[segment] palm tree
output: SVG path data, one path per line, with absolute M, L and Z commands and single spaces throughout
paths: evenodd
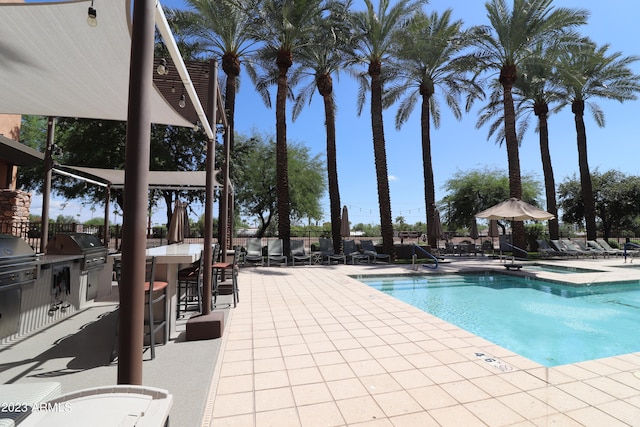
M 301 79 L 307 76 L 311 78 L 308 84 L 301 88 L 296 98 L 292 112 L 294 122 L 306 103 L 311 101 L 316 88 L 323 99 L 325 114 L 327 170 L 330 205 L 331 233 L 335 252 L 340 254 L 341 240 L 341 206 L 338 181 L 336 150 L 336 134 L 335 119 L 336 109 L 332 74 L 337 75 L 344 65 L 346 60 L 345 51 L 349 44 L 350 32 L 345 18 L 351 5 L 351 0 L 344 2 L 339 1 L 332 4 L 332 10 L 328 18 L 324 16 L 318 24 L 320 31 L 313 35 L 313 39 L 305 49 L 300 52 L 299 60 L 301 65 L 300 75 Z
M 286 126 L 286 105 L 291 89 L 288 77 L 289 71 L 294 64 L 294 56 L 307 46 L 312 35 L 317 31 L 318 19 L 324 8 L 323 0 L 264 0 L 255 11 L 259 27 L 256 34 L 257 38 L 262 44 L 256 55 L 257 59 L 264 69 L 266 74 L 253 79 L 267 106 L 271 105 L 266 88 L 273 83 L 277 84 L 276 103 L 276 158 L 278 233 L 283 242 L 284 253 L 290 253 L 290 197 L 289 193 Z
M 371 118 L 375 164 L 380 215 L 381 232 L 384 252 L 394 258 L 393 231 L 389 185 L 382 113 L 383 109 L 383 85 L 391 79 L 394 74 L 393 59 L 391 59 L 393 34 L 420 9 L 425 2 L 421 0 L 398 0 L 392 7 L 389 0 L 380 0 L 377 11 L 370 0 L 365 0 L 366 10 L 353 12 L 353 24 L 357 39 L 357 46 L 351 62 L 367 65 L 367 70 L 356 75 L 360 84 L 360 88 L 358 100 L 358 114 L 362 111 L 367 91 L 371 91 Z
M 577 37 L 569 30 L 585 23 L 589 13 L 583 10 L 551 7 L 552 0 L 514 0 L 512 10 L 508 7 L 505 0 L 491 0 L 486 5 L 491 28 L 476 32 L 476 51 L 468 57 L 474 62 L 479 72 L 490 71 L 499 71 L 498 81 L 502 87 L 503 98 L 505 144 L 507 150 L 510 197 L 522 198 L 522 188 L 519 155 L 519 143 L 516 130 L 516 116 L 512 91 L 518 75 L 518 66 L 535 52 L 535 46 L 574 42 Z M 524 225 L 520 220 L 513 223 L 513 245 L 518 248 L 525 248 Z
M 229 145 L 229 152 L 233 153 L 235 132 L 234 133 L 236 95 L 243 59 L 249 74 L 255 74 L 250 57 L 256 42 L 251 38 L 254 32 L 255 21 L 253 16 L 247 12 L 247 5 L 245 0 L 239 0 L 235 3 L 212 0 L 185 0 L 194 11 L 172 11 L 175 24 L 193 40 L 197 42 L 202 50 L 221 58 L 222 69 L 226 76 L 224 95 L 225 105 L 225 111 L 227 115 L 229 136 L 225 140 Z M 218 233 L 220 242 L 224 241 L 225 232 L 220 223 Z M 232 164 L 229 164 L 229 174 L 232 175 Z M 224 204 L 220 203 L 220 208 L 222 211 Z M 219 212 L 222 219 L 223 213 Z M 232 220 L 231 216 L 227 217 Z
M 590 99 L 597 98 L 610 99 L 620 101 L 633 100 L 637 98 L 636 93 L 640 91 L 640 76 L 633 74 L 629 66 L 640 59 L 638 56 L 624 56 L 619 52 L 608 54 L 609 44 L 598 48 L 593 42 L 587 41 L 580 45 L 574 46 L 560 55 L 558 68 L 561 88 L 562 88 L 564 105 L 570 105 L 575 119 L 581 188 L 584 207 L 584 215 L 587 235 L 587 239 L 596 239 L 595 205 L 590 172 L 588 164 L 586 127 L 584 121 L 584 113 L 585 107 L 589 108 L 597 125 L 601 127 L 605 125 L 604 112 Z
M 548 65 L 550 57 L 540 60 L 532 57 L 533 61 L 527 61 L 523 64 L 522 71 L 519 75 L 515 88 L 521 100 L 520 105 L 528 107 L 529 111 L 533 111 L 538 120 L 537 128 L 538 132 L 545 189 L 547 211 L 555 216 L 548 223 L 550 239 L 555 240 L 559 238 L 559 225 L 557 204 L 555 182 L 549 146 L 548 116 L 550 112 L 549 105 L 559 101 L 557 92 L 549 87 L 553 71 Z M 551 111 L 557 111 L 562 107 L 560 106 Z
M 551 239 L 559 239 L 559 226 L 555 182 L 549 147 L 548 114 L 558 112 L 563 106 L 559 105 L 560 95 L 552 84 L 555 70 L 553 64 L 557 58 L 557 52 L 545 50 L 541 46 L 537 46 L 535 55 L 524 60 L 521 64 L 514 87 L 514 94 L 516 121 L 519 131 L 517 140 L 522 141 L 523 136 L 529 126 L 529 119 L 532 113 L 538 118 L 537 131 L 539 135 L 539 140 L 545 187 L 546 201 L 546 209 L 556 217 L 549 221 L 549 234 Z M 488 103 L 482 110 L 477 123 L 478 128 L 493 119 L 489 132 L 489 137 L 495 133 L 497 142 L 502 143 L 504 139 L 504 123 L 503 104 L 501 100 L 501 86 L 496 85 Z M 550 112 L 550 104 L 558 104 Z
M 440 123 L 440 104 L 436 95 L 436 88 L 440 88 L 447 104 L 456 118 L 460 119 L 462 115 L 459 104 L 459 95 L 465 92 L 469 94 L 467 106 L 471 106 L 471 100 L 482 95 L 482 89 L 471 79 L 467 78 L 466 73 L 455 66 L 454 57 L 469 46 L 470 41 L 466 32 L 462 31 L 463 22 L 459 20 L 451 22 L 452 11 L 448 9 L 440 17 L 436 11 L 429 16 L 421 12 L 417 13 L 407 26 L 395 36 L 395 55 L 400 61 L 400 75 L 401 83 L 390 90 L 387 96 L 386 102 L 394 102 L 409 91 L 408 96 L 401 101 L 395 119 L 396 129 L 400 129 L 408 119 L 418 101 L 422 99 L 421 120 L 421 131 L 425 198 L 428 242 L 430 246 L 436 248 L 437 238 L 431 226 L 435 217 L 435 188 L 431 153 L 430 120 L 437 129 Z

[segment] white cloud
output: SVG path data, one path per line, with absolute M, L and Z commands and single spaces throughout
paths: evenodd
M 399 178 L 398 177 L 393 175 L 389 175 L 388 177 L 389 181 L 394 181 L 392 182 L 399 181 Z

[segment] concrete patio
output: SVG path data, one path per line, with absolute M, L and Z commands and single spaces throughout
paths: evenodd
M 640 417 L 640 353 L 550 368 L 546 368 L 364 285 L 347 275 L 412 273 L 409 266 L 340 266 L 295 268 L 255 268 L 242 270 L 241 304 L 230 313 L 230 322 L 224 337 L 203 426 L 343 426 L 347 425 L 378 426 L 513 426 L 517 425 L 608 426 L 635 425 Z M 562 260 L 563 265 L 595 266 L 610 272 L 597 275 L 600 280 L 623 280 L 640 279 L 640 268 L 609 268 L 622 264 L 621 258 L 605 260 Z M 493 267 L 504 271 L 500 262 L 486 258 L 463 258 L 439 267 L 441 271 Z
M 360 283 L 350 276 L 378 274 L 415 274 L 409 265 L 359 265 L 275 267 L 249 267 L 240 269 L 240 304 L 229 311 L 224 336 L 216 340 L 185 342 L 182 334 L 168 344 L 158 347 L 155 361 L 145 352 L 143 384 L 168 390 L 175 397 L 170 417 L 171 425 L 184 426 L 461 426 L 547 426 L 613 426 L 636 425 L 640 415 L 640 352 L 552 368 L 546 368 Z M 117 364 L 108 362 L 114 330 L 113 301 L 94 303 L 90 308 L 38 332 L 0 346 L 0 383 L 59 381 L 63 392 L 116 383 Z M 582 274 L 594 274 L 595 281 L 640 280 L 640 268 L 630 268 L 620 258 L 559 261 L 564 265 L 597 267 L 602 272 L 555 275 L 565 280 L 579 281 Z M 435 271 L 441 273 L 463 269 L 492 268 L 504 271 L 501 262 L 489 258 L 455 257 Z M 421 269 L 420 273 L 433 274 L 433 270 Z M 177 327 L 183 331 L 185 319 Z M 554 273 L 539 272 L 540 277 Z

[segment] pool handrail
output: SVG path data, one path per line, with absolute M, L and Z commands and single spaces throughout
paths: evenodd
M 640 245 L 636 243 L 630 242 L 626 242 L 623 247 L 624 251 L 623 255 L 624 257 L 624 261 L 626 264 L 627 256 L 627 248 L 633 248 L 636 250 L 640 250 Z M 630 256 L 633 257 L 633 255 L 630 251 Z M 637 251 L 634 251 L 634 253 L 637 253 Z
M 525 256 L 524 258 L 528 257 L 527 256 L 527 251 L 514 245 L 509 243 L 510 242 L 501 242 L 501 244 L 503 244 L 512 249 L 512 253 L 513 257 L 512 260 L 515 259 L 515 250 L 522 252 Z
M 423 253 L 427 255 L 427 257 L 432 259 L 436 262 L 433 266 L 429 264 L 423 264 L 424 267 L 434 269 L 434 270 L 438 268 L 439 262 L 437 258 L 432 254 L 421 247 L 419 245 L 413 244 L 412 247 L 412 259 L 415 259 L 416 252 L 416 248 L 418 249 Z

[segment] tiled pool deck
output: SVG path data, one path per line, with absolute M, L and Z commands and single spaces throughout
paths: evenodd
M 631 354 L 551 368 L 544 367 L 373 289 L 350 277 L 354 275 L 414 273 L 409 266 L 379 265 L 350 266 L 262 267 L 243 268 L 240 273 L 241 301 L 230 313 L 205 409 L 203 426 L 466 426 L 609 426 L 638 425 L 640 418 L 640 353 Z M 640 263 L 637 269 L 612 258 L 607 260 L 563 260 L 562 264 L 596 268 L 607 271 L 595 273 L 559 274 L 536 272 L 538 276 L 573 281 L 640 280 Z M 439 272 L 461 269 L 494 267 L 504 270 L 498 261 L 487 259 L 466 260 L 459 258 L 439 268 Z

